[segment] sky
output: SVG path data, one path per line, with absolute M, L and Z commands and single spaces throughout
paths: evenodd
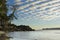
M 17 6 L 15 14 L 16 15 L 18 19 L 16 21 L 15 19 L 11 22 L 17 25 L 28 25 L 34 29 L 48 28 L 60 27 L 60 0 L 7 0 L 7 4 L 9 5 L 16 5 Z M 8 10 L 9 8 L 8 15 L 12 12 L 12 11 L 10 6 L 9 6 Z

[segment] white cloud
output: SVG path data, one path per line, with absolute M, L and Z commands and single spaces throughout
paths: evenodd
M 30 18 L 31 19 L 33 17 L 35 18 L 36 17 L 36 18 L 42 19 L 42 20 L 52 20 L 52 19 L 55 19 L 55 18 L 60 17 L 60 3 L 59 2 L 60 2 L 60 0 L 54 0 L 49 2 L 43 3 L 43 4 L 36 5 L 40 2 L 42 2 L 43 0 L 38 0 L 29 4 L 29 3 L 18 8 L 17 10 L 20 10 L 25 13 L 23 15 L 26 15 L 30 13 L 32 15 L 26 16 L 25 18 Z M 34 1 L 34 0 L 27 0 L 27 2 Z M 16 0 L 16 2 L 18 2 L 19 0 Z M 29 7 L 28 9 L 23 9 Z M 19 3 L 16 4 L 19 5 Z M 30 5 L 31 7 L 29 7 Z M 37 10 L 39 10 L 38 12 Z M 46 1 L 44 0 L 44 1 Z M 51 4 L 49 5 L 49 4 Z M 21 3 L 20 3 L 21 4 Z M 32 5 L 32 6 L 31 5 Z M 19 13 L 19 12 L 18 12 Z
M 15 0 L 15 2 L 18 2 L 22 0 L 20 0 Z

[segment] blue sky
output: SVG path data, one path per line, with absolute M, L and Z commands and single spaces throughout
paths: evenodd
M 16 14 L 15 15 L 19 18 L 16 20 L 14 20 L 11 22 L 17 25 L 27 25 L 31 26 L 31 27 L 36 29 L 45 28 L 50 27 L 48 28 L 53 27 L 60 27 L 60 1 L 58 0 L 53 1 L 55 0 L 8 0 L 7 4 L 10 5 L 18 5 L 17 11 L 15 12 Z M 11 12 L 11 9 L 9 9 L 10 11 L 8 14 L 8 16 Z

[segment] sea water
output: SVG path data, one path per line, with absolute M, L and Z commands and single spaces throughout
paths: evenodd
M 22 31 L 18 32 L 20 31 L 16 32 L 12 32 L 8 33 L 9 36 L 13 38 L 10 38 L 10 40 L 60 40 L 60 30 L 43 30 L 41 31 L 30 31 L 20 32 Z

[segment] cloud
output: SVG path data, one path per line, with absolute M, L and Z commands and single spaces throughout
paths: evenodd
M 49 15 L 51 16 L 44 15 L 46 16 L 42 16 L 41 19 L 46 20 L 51 20 L 57 18 L 57 16 L 55 15 Z
M 54 19 L 60 17 L 60 0 L 50 0 L 50 1 L 46 1 L 46 0 L 26 0 L 25 3 L 27 2 L 27 4 L 24 4 L 24 2 L 21 2 L 21 0 L 16 0 L 16 2 L 19 2 L 20 1 L 20 3 L 16 3 L 17 5 L 21 5 L 22 4 L 23 6 L 21 6 L 17 10 L 20 10 L 20 12 L 16 12 L 22 14 L 22 15 L 25 15 L 23 16 L 23 19 L 27 18 L 26 19 L 32 19 L 32 16 L 34 18 L 42 19 L 42 20 L 52 20 Z M 21 13 L 20 12 L 23 12 L 23 14 Z M 28 3 L 29 1 L 30 3 Z M 23 4 L 24 4 L 24 5 Z M 21 16 L 21 15 L 20 15 Z

